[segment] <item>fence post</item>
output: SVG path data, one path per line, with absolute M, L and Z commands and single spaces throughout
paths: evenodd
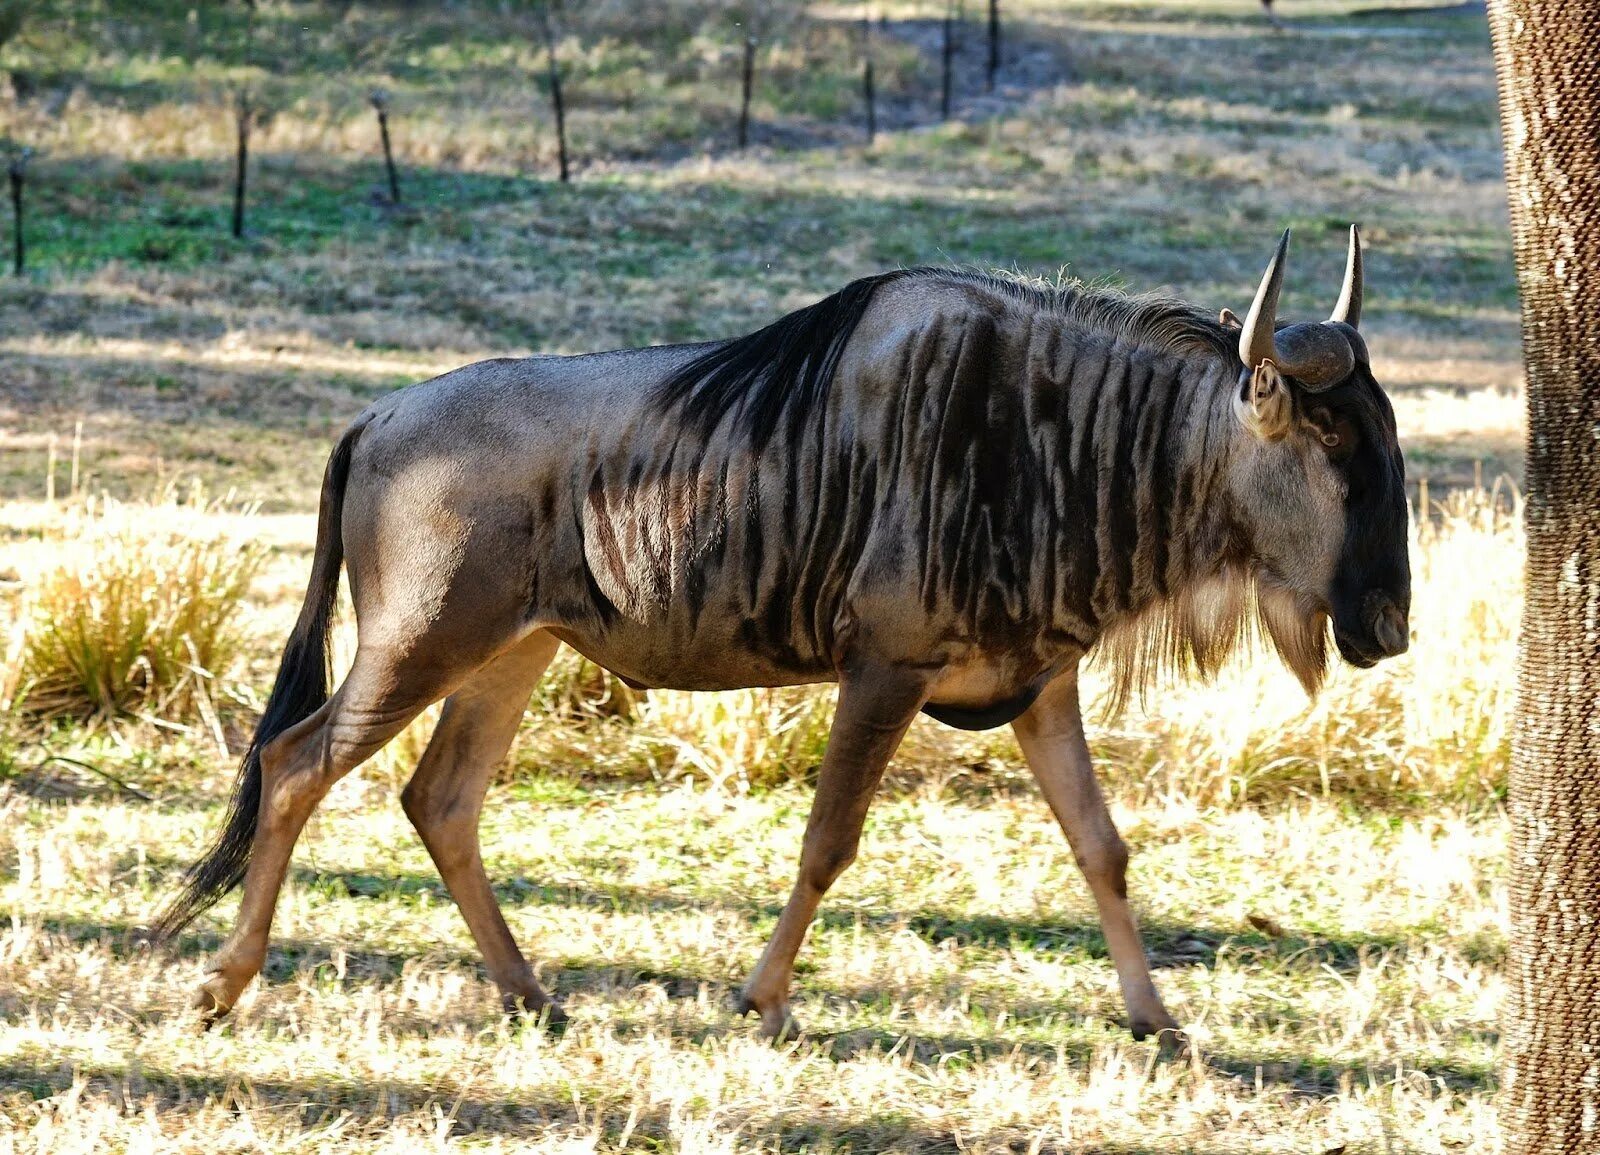
M 999 0 L 989 0 L 988 10 L 989 14 L 988 29 L 989 34 L 987 72 L 987 90 L 993 93 L 996 83 L 996 76 L 1000 63 L 1001 39 L 1001 29 L 999 7 Z
M 237 95 L 236 110 L 237 126 L 236 168 L 232 220 L 232 234 L 237 240 L 244 236 L 249 133 L 249 124 L 251 116 L 251 106 L 247 90 L 241 88 Z
M 561 183 L 570 183 L 569 159 L 565 131 L 565 115 L 556 45 L 556 39 L 548 5 L 540 9 L 543 30 L 546 42 L 548 74 L 557 132 L 559 175 Z
M 15 153 L 8 165 L 8 172 L 13 213 L 13 271 L 16 276 L 22 276 L 25 268 L 25 257 L 23 219 L 23 192 L 26 165 L 32 154 L 32 149 L 25 147 Z
M 244 234 L 249 135 L 252 110 L 247 79 L 240 83 L 236 93 L 236 166 L 232 220 L 232 236 L 241 240 Z M 257 5 L 256 0 L 244 0 L 247 11 L 243 55 L 244 66 L 248 69 L 253 58 L 254 27 Z
M 757 37 L 747 36 L 744 43 L 742 70 L 742 90 L 740 114 L 738 124 L 737 146 L 739 151 L 744 151 L 748 142 L 748 133 L 749 113 L 753 90 L 755 54 L 758 43 Z
M 869 146 L 874 143 L 877 124 L 876 118 L 874 64 L 871 33 L 871 17 L 870 12 L 862 20 L 863 56 L 864 56 L 863 89 L 866 117 L 866 139 Z
M 941 119 L 946 122 L 951 118 L 952 110 L 953 61 L 954 57 L 954 26 L 953 3 L 947 1 L 943 23 L 941 100 Z
M 391 204 L 398 206 L 401 202 L 401 197 L 395 164 L 393 159 L 387 114 L 387 93 L 380 87 L 372 92 L 370 100 L 377 113 L 391 199 Z

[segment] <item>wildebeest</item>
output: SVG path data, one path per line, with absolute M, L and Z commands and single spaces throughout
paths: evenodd
M 837 681 L 838 703 L 791 896 L 739 1002 L 771 1036 L 786 1032 L 793 961 L 822 896 L 855 855 L 868 804 L 901 737 L 918 711 L 969 729 L 1010 723 L 1092 889 L 1136 1038 L 1178 1029 L 1156 992 L 1125 891 L 1126 853 L 1094 778 L 1079 709 L 1077 667 L 1101 651 L 1125 690 L 1164 664 L 1210 672 L 1255 620 L 1310 691 L 1326 670 L 1328 623 L 1343 657 L 1361 667 L 1408 646 L 1409 575 L 1403 469 L 1393 416 L 1357 329 L 1362 296 L 1361 248 L 1352 228 L 1345 284 L 1330 321 L 1275 325 L 1288 239 L 1285 232 L 1244 321 L 1174 301 L 947 270 L 907 269 L 861 280 L 746 337 L 706 344 L 478 363 L 378 400 L 341 437 L 326 468 L 309 590 L 238 780 L 225 828 L 158 925 L 169 935 L 243 879 L 242 907 L 197 996 L 206 1014 L 224 1014 L 263 964 L 273 910 L 298 832 L 333 783 L 384 745 L 429 704 L 444 698 L 443 716 L 401 800 L 460 909 L 508 1006 L 559 1017 L 507 929 L 481 862 L 477 828 L 491 770 L 507 751 L 536 681 L 562 641 L 636 686 L 705 690 Z M 346 568 L 360 636 L 350 673 L 329 697 L 326 649 L 342 561 Z

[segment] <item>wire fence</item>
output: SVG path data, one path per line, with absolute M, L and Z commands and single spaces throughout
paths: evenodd
M 900 131 L 953 118 L 963 99 L 993 92 L 1005 75 L 1007 42 L 1001 0 L 941 0 L 921 8 L 899 4 L 893 17 L 866 3 L 839 17 L 814 17 L 800 0 L 741 5 L 718 0 L 666 0 L 647 7 L 604 0 L 581 5 L 503 0 L 492 9 L 450 4 L 457 21 L 494 17 L 502 28 L 521 33 L 538 66 L 526 76 L 528 96 L 547 105 L 546 118 L 528 116 L 525 131 L 554 139 L 549 174 L 564 184 L 609 155 L 594 118 L 586 124 L 582 142 L 570 139 L 571 113 L 582 112 L 586 86 L 602 87 L 595 77 L 615 57 L 652 38 L 692 47 L 697 73 L 673 93 L 672 136 L 693 136 L 678 122 L 700 116 L 700 146 L 710 153 L 856 142 L 872 147 L 885 129 Z M 227 0 L 204 9 L 189 8 L 181 34 L 156 24 L 177 19 L 158 4 L 117 28 L 133 50 L 181 38 L 190 60 L 211 62 L 208 80 L 231 112 L 232 200 L 227 229 L 242 241 L 267 225 L 251 216 L 252 149 L 267 135 L 278 107 L 291 103 L 285 78 L 308 61 L 296 59 L 295 33 L 280 7 L 255 0 Z M 12 211 L 12 269 L 19 276 L 27 270 L 25 206 L 30 158 L 49 149 L 38 140 L 41 119 L 75 116 L 72 99 L 39 96 L 40 78 L 26 69 L 12 68 L 13 111 L 30 106 L 32 121 L 17 114 L 0 144 L 9 171 Z M 374 153 L 381 151 L 385 186 L 372 194 L 373 203 L 400 210 L 406 160 L 408 98 L 383 86 L 358 85 L 375 113 Z M 71 5 L 26 5 L 0 0 L 0 54 L 28 23 L 54 16 L 62 54 L 72 51 L 74 33 L 105 39 L 105 26 L 90 30 Z M 354 53 L 349 72 L 383 75 L 395 64 L 382 58 L 416 51 L 399 36 Z M 355 5 L 347 1 L 315 6 L 349 22 Z M 650 151 L 636 132 L 617 152 L 627 157 Z M 839 94 L 823 75 L 860 77 Z M 732 125 L 722 127 L 729 105 L 738 109 Z M 955 63 L 964 53 L 971 61 L 965 76 Z M 381 4 L 368 9 L 394 18 Z

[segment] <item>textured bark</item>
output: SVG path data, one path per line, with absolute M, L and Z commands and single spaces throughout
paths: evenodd
M 1512 842 L 1508 999 L 1504 1014 L 1502 1116 L 1511 1155 L 1600 1151 L 1600 308 L 1600 6 L 1586 0 L 1492 0 L 1490 13 L 1499 83 L 1508 188 L 1521 292 L 1528 393 L 1526 604 L 1519 675 L 1520 695 L 1510 787 Z

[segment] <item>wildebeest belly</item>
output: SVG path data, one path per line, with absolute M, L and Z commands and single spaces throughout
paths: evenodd
M 950 665 L 935 684 L 923 712 L 947 725 L 964 730 L 986 730 L 1010 723 L 1028 709 L 1057 671 L 1052 665 L 1041 669 L 1036 659 L 1007 660 L 984 657 Z
M 930 702 L 923 707 L 922 712 L 944 724 L 961 730 L 978 731 L 996 728 L 1014 721 L 1030 707 L 1043 689 L 1042 685 L 1028 687 L 1022 692 L 984 707 L 977 708 L 941 705 Z
M 836 682 L 838 672 L 823 662 L 795 666 L 792 655 L 765 654 L 738 646 L 718 647 L 713 655 L 662 645 L 658 632 L 650 630 L 610 630 L 603 636 L 592 636 L 554 627 L 551 632 L 595 663 L 612 672 L 637 689 L 722 690 Z M 985 730 L 1005 725 L 1026 712 L 1060 667 L 1041 665 L 1030 657 L 1021 661 L 987 658 L 953 661 L 936 680 L 922 712 L 946 725 L 965 730 Z
M 563 627 L 549 627 L 552 634 L 590 660 L 620 677 L 635 688 L 708 691 L 810 684 L 837 681 L 837 673 L 830 664 L 817 660 L 804 660 L 792 652 L 770 653 L 744 646 L 633 623 L 616 623 L 599 633 Z

